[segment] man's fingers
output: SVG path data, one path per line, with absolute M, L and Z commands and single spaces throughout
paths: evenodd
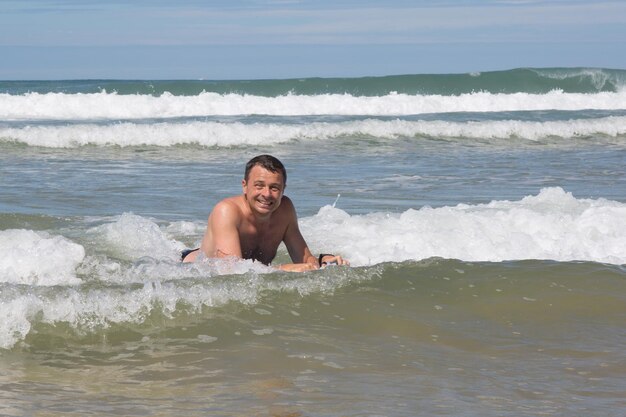
M 329 265 L 327 264 L 346 265 L 350 265 L 348 260 L 342 258 L 341 256 L 337 255 L 338 256 L 332 255 L 334 256 L 325 256 L 323 260 L 323 263 Z

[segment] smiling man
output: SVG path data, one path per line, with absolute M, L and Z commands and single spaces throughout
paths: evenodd
M 270 155 L 261 155 L 252 159 L 247 163 L 242 184 L 243 194 L 221 200 L 213 209 L 209 216 L 206 231 L 199 249 L 183 252 L 183 262 L 195 261 L 202 254 L 209 258 L 233 257 L 256 260 L 269 265 L 275 257 L 280 243 L 284 242 L 293 263 L 278 265 L 282 270 L 299 272 L 318 269 L 324 264 L 333 263 L 340 265 L 349 264 L 340 256 L 322 254 L 318 257 L 313 256 L 299 230 L 296 211 L 290 199 L 283 194 L 286 186 L 287 173 L 282 163 L 276 158 Z

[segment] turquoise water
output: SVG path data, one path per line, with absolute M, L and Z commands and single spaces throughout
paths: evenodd
M 288 94 L 307 95 L 330 94 L 348 94 L 358 96 L 381 96 L 394 92 L 402 94 L 434 94 L 449 95 L 470 93 L 479 91 L 508 94 L 521 92 L 543 94 L 556 90 L 572 93 L 618 92 L 626 83 L 626 71 L 617 69 L 581 68 L 524 68 L 511 70 L 460 74 L 413 74 L 376 77 L 344 78 L 318 78 L 218 81 L 210 80 L 79 80 L 55 81 L 0 81 L 0 91 L 15 94 L 23 94 L 29 92 L 52 93 L 95 93 L 103 90 L 123 94 L 141 94 L 160 95 L 166 92 L 176 95 L 190 96 L 205 92 L 246 94 L 270 97 Z
M 522 69 L 475 74 L 415 75 L 370 78 L 238 81 L 0 81 L 0 313 L 0 415 L 343 415 L 620 416 L 625 406 L 626 230 L 626 104 L 622 69 Z M 199 244 L 210 207 L 222 198 L 239 193 L 245 161 L 260 153 L 272 153 L 284 162 L 289 173 L 287 192 L 298 209 L 301 229 L 313 252 L 336 252 L 350 259 L 353 265 L 294 275 L 246 261 L 179 264 L 179 250 Z M 277 263 L 289 260 L 280 247 Z

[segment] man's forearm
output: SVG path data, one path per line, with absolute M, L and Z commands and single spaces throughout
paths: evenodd
M 319 267 L 316 262 L 314 263 L 310 263 L 305 263 L 287 264 L 277 265 L 278 269 L 285 271 L 292 272 L 301 272 L 314 270 L 319 269 Z

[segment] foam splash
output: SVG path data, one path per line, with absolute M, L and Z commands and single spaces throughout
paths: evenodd
M 104 250 L 113 254 L 119 259 L 132 260 L 143 257 L 148 257 L 160 259 L 178 260 L 179 254 L 185 247 L 182 243 L 172 239 L 152 220 L 130 213 L 124 213 L 111 222 L 90 229 L 88 233 L 95 236 L 97 240 Z
M 348 258 L 353 265 L 366 265 L 392 261 L 418 260 L 434 257 L 472 261 L 495 261 L 534 259 L 547 259 L 561 261 L 591 261 L 615 264 L 626 264 L 626 204 L 602 199 L 577 199 L 559 187 L 543 189 L 537 196 L 529 196 L 519 201 L 496 201 L 481 205 L 460 205 L 453 207 L 410 209 L 400 214 L 376 213 L 352 217 L 341 210 L 327 206 L 322 208 L 316 216 L 302 220 L 302 229 L 310 245 L 323 251 L 334 250 Z
M 76 276 L 76 268 L 83 261 L 85 254 L 84 247 L 61 236 L 52 236 L 44 232 L 37 232 L 30 230 L 13 229 L 0 231 L 0 282 L 6 283 L 38 286 L 71 285 L 79 284 L 81 280 Z
M 130 123 L 117 123 L 109 125 L 86 124 L 63 126 L 29 126 L 21 128 L 0 128 L 0 141 L 13 141 L 29 145 L 56 148 L 68 148 L 89 145 L 110 146 L 172 146 L 182 144 L 194 144 L 211 147 L 274 145 L 295 140 L 327 140 L 343 137 L 375 137 L 383 139 L 394 139 L 402 137 L 435 137 L 477 139 L 506 139 L 515 138 L 532 141 L 537 141 L 548 138 L 584 138 L 588 137 L 623 138 L 626 134 L 626 116 L 610 116 L 601 118 L 538 122 L 513 120 L 469 122 L 389 120 L 370 119 L 366 120 L 338 122 L 316 122 L 303 124 L 203 122 L 199 121 L 180 123 L 165 122 L 152 124 Z
M 0 304 L 0 315 L 11 320 L 1 320 L 0 325 L 0 348 L 10 348 L 27 336 L 35 322 L 54 324 L 60 322 L 66 323 L 79 331 L 91 331 L 101 328 L 106 328 L 115 323 L 142 323 L 153 311 L 157 310 L 166 317 L 172 317 L 181 302 L 193 310 L 206 306 L 220 305 L 230 301 L 249 302 L 256 297 L 255 291 L 240 291 L 235 285 L 207 286 L 200 284 L 183 287 L 157 281 L 151 281 L 138 288 L 127 287 L 84 290 L 80 288 L 63 288 L 53 294 L 40 295 L 28 294 L 20 294 Z
M 149 274 L 150 279 L 142 283 L 107 285 L 106 276 L 97 287 L 90 286 L 58 287 L 53 291 L 13 290 L 3 292 L 0 304 L 0 315 L 8 319 L 0 321 L 0 348 L 8 349 L 27 337 L 36 323 L 66 323 L 80 334 L 107 328 L 114 324 L 127 324 L 142 325 L 154 313 L 171 318 L 184 311 L 195 313 L 206 307 L 219 307 L 231 301 L 253 306 L 266 291 L 297 291 L 303 295 L 318 291 L 331 291 L 356 279 L 370 279 L 369 274 L 326 274 L 313 280 L 303 275 L 291 279 L 290 274 L 282 273 L 277 277 L 266 279 L 264 275 L 277 270 L 251 261 L 237 261 L 226 259 L 186 264 L 162 262 L 153 260 L 143 264 L 136 264 L 117 272 L 122 276 Z M 147 269 L 140 265 L 150 265 Z
M 28 93 L 21 95 L 0 94 L 0 119 L 11 120 L 42 120 L 131 119 L 247 115 L 256 114 L 284 116 L 307 115 L 407 115 L 448 112 L 492 112 L 505 111 L 572 110 L 595 109 L 602 110 L 625 109 L 626 92 L 601 92 L 592 94 L 570 93 L 555 90 L 545 94 L 514 93 L 510 94 L 479 92 L 456 95 L 425 95 L 391 94 L 380 96 L 355 96 L 346 94 L 295 95 L 291 94 L 275 97 L 204 92 L 194 96 L 177 96 L 166 92 L 159 96 L 143 95 L 121 95 L 106 92 L 69 94 L 63 93 Z

